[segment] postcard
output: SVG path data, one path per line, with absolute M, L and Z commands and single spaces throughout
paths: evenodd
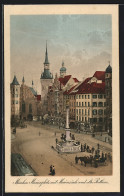
M 88 192 L 120 192 L 120 127 L 119 104 L 119 48 L 118 5 L 4 5 L 4 69 L 5 95 L 4 93 L 5 105 L 5 192 L 16 192 L 20 193 L 27 192 Z

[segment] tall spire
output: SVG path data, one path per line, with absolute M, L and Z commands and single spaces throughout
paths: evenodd
M 22 82 L 23 84 L 25 81 L 24 77 L 23 75 Z
M 32 79 L 32 88 L 34 84 L 33 80 Z
M 46 43 L 46 51 L 45 56 L 45 60 L 44 64 L 49 64 L 48 58 L 47 47 L 47 40 Z
M 64 67 L 64 61 L 62 61 L 62 67 Z

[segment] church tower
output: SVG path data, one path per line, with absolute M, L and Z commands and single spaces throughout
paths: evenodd
M 50 71 L 50 64 L 48 58 L 47 45 L 47 41 L 46 43 L 46 47 L 45 58 L 44 65 L 44 69 L 43 73 L 42 73 L 40 78 L 41 84 L 41 97 L 42 105 L 46 99 L 47 100 L 48 87 L 53 81 L 53 76 L 51 72 Z
M 62 61 L 62 67 L 60 69 L 60 77 L 63 78 L 66 74 L 66 69 L 64 65 L 64 61 Z

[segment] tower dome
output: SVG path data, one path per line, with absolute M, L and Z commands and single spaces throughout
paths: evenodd
M 64 66 L 64 62 L 62 62 L 62 67 L 60 69 L 60 76 L 63 77 L 66 75 L 66 68 Z
M 107 67 L 105 72 L 108 73 L 112 73 L 112 66 L 111 68 L 110 63 L 108 67 Z

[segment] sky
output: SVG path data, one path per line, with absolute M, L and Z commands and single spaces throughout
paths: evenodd
M 10 20 L 10 55 L 11 77 L 11 82 L 15 74 L 19 82 L 21 85 L 23 74 L 25 78 L 25 84 L 31 86 L 32 80 L 34 81 L 34 87 L 40 95 L 41 91 L 40 78 L 42 71 L 43 73 L 46 45 L 46 39 L 47 41 L 48 57 L 50 64 L 50 70 L 55 77 L 56 72 L 59 77 L 59 71 L 61 67 L 63 60 L 67 70 L 66 74 L 71 75 L 75 77 L 81 81 L 85 78 L 93 75 L 95 71 L 104 71 L 108 65 L 112 60 L 112 20 L 111 15 L 11 15 Z

